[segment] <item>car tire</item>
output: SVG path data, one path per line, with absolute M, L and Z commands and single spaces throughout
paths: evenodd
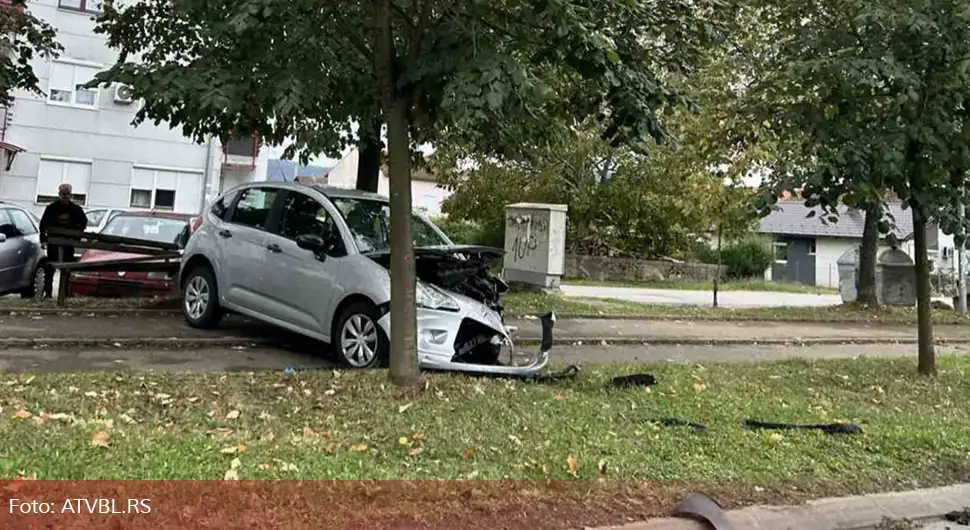
M 369 302 L 358 301 L 351 304 L 344 309 L 338 317 L 334 325 L 331 340 L 334 356 L 339 364 L 344 367 L 358 369 L 378 367 L 383 367 L 388 364 L 390 347 L 388 338 L 378 323 L 380 315 L 376 306 Z M 359 338 L 359 342 L 351 343 Z
M 36 298 L 39 294 L 43 294 L 45 276 L 47 275 L 46 263 L 40 262 L 34 270 L 31 276 L 30 284 L 23 289 L 20 294 L 22 299 L 31 299 Z
M 219 304 L 218 289 L 213 271 L 207 266 L 200 266 L 191 270 L 185 280 L 182 289 L 182 310 L 184 318 L 191 327 L 202 329 L 210 329 L 216 327 L 223 316 L 223 312 Z

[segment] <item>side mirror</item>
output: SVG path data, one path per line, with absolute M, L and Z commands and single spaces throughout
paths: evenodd
M 2 243 L 6 241 L 7 237 L 5 234 L 1 233 L 0 234 L 0 243 Z
M 294 240 L 299 247 L 312 252 L 319 258 L 324 257 L 330 246 L 322 237 L 314 234 L 301 234 Z

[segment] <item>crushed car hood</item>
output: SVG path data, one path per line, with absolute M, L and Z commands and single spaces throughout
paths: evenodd
M 466 245 L 451 245 L 447 246 L 414 247 L 417 279 L 433 284 L 446 290 L 456 292 L 477 300 L 501 313 L 500 296 L 509 290 L 508 285 L 490 270 L 490 262 L 502 258 L 506 252 L 502 249 L 486 246 Z M 390 251 L 370 252 L 365 255 L 388 269 L 390 264 Z

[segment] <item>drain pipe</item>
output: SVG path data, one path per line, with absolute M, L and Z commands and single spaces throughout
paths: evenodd
M 200 198 L 199 213 L 201 214 L 205 208 L 207 191 L 210 185 L 210 174 L 213 143 L 213 138 L 210 134 L 206 147 L 206 156 L 204 164 L 204 171 L 201 189 Z

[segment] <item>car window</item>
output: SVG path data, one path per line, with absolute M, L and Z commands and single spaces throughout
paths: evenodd
M 5 208 L 0 208 L 0 234 L 2 234 L 8 238 L 18 237 L 20 234 L 9 215 L 9 209 Z
M 279 234 L 288 239 L 295 240 L 298 236 L 308 234 L 316 235 L 326 239 L 337 233 L 333 219 L 323 205 L 314 198 L 302 193 L 292 192 L 287 194 L 283 204 L 283 214 L 280 221 Z
M 237 194 L 237 192 L 233 191 L 220 198 L 214 203 L 210 209 L 210 211 L 217 219 L 224 220 L 233 200 Z
M 16 209 L 9 209 L 8 212 L 13 224 L 21 235 L 32 235 L 38 232 L 37 228 L 28 214 L 23 211 Z
M 333 198 L 332 201 L 343 216 L 361 252 L 377 252 L 388 251 L 390 247 L 390 208 L 386 202 L 366 199 L 346 198 Z M 415 247 L 440 246 L 449 244 L 422 218 L 413 214 L 412 219 L 412 237 Z
M 239 200 L 236 204 L 231 222 L 237 224 L 253 227 L 259 229 L 264 229 L 269 219 L 269 214 L 278 192 L 278 190 L 271 188 L 249 188 L 242 191 Z
M 88 226 L 96 226 L 100 224 L 104 217 L 107 212 L 106 210 L 93 210 L 85 213 L 88 221 Z
M 163 243 L 178 243 L 182 236 L 188 224 L 187 220 L 158 217 L 120 215 L 112 218 L 101 232 L 105 235 L 126 237 Z

